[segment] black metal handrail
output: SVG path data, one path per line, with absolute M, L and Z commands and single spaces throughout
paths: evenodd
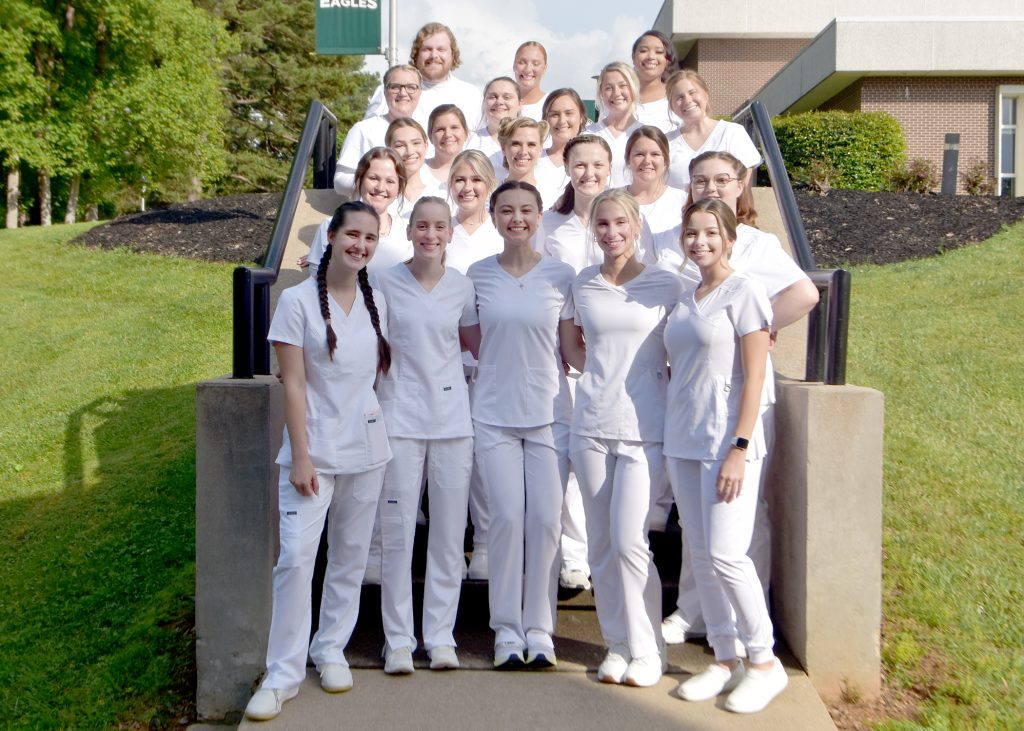
M 795 258 L 819 290 L 820 301 L 808 315 L 807 350 L 805 380 L 822 382 L 831 385 L 845 385 L 851 278 L 850 271 L 843 269 L 821 270 L 817 268 L 806 234 L 782 155 L 767 110 L 762 102 L 754 101 L 734 115 L 734 121 L 744 126 L 752 138 L 759 138 L 770 181 Z
M 295 215 L 304 185 L 309 161 L 313 159 L 314 189 L 332 189 L 336 162 L 337 118 L 321 102 L 313 100 L 309 109 L 271 235 L 267 251 L 260 267 L 238 266 L 233 273 L 233 379 L 249 379 L 256 375 L 270 375 L 270 346 L 266 339 L 270 322 L 270 288 L 277 280 Z

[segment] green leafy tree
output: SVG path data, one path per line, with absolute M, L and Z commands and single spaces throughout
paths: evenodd
M 292 158 L 310 102 L 319 99 L 339 117 L 339 136 L 363 116 L 367 101 L 377 81 L 376 76 L 360 71 L 364 58 L 356 56 L 330 57 L 317 55 L 315 51 L 315 4 L 307 0 L 195 0 L 197 4 L 222 20 L 237 43 L 237 51 L 229 56 L 223 72 L 223 89 L 230 118 L 226 129 L 229 169 L 218 187 L 223 192 L 262 191 L 281 190 L 287 178 Z

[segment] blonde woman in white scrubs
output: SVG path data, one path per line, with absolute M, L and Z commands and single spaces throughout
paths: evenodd
M 664 451 L 672 487 L 684 527 L 684 539 L 690 551 L 709 642 L 716 661 L 678 686 L 677 695 L 688 701 L 707 700 L 731 690 L 724 707 L 732 712 L 751 713 L 762 710 L 788 683 L 787 673 L 773 653 L 773 632 L 764 594 L 753 563 L 748 556 L 758 499 L 760 476 L 767 450 L 761 415 L 772 317 L 771 303 L 763 285 L 729 265 L 729 254 L 736 241 L 736 218 L 723 201 L 710 199 L 691 205 L 684 214 L 682 244 L 687 257 L 700 269 L 700 284 L 687 290 L 669 318 L 663 334 L 672 370 L 666 413 Z M 751 669 L 746 670 L 736 651 L 737 635 L 747 649 Z
M 654 126 L 666 133 L 678 126 L 679 120 L 670 112 L 666 91 L 665 80 L 676 67 L 676 58 L 673 45 L 662 32 L 654 30 L 649 30 L 635 40 L 631 50 L 633 67 L 636 72 L 639 83 L 639 94 L 636 115 L 642 124 Z
M 755 228 L 757 216 L 748 187 L 742 181 L 747 167 L 728 152 L 704 152 L 691 162 L 692 181 L 687 206 L 696 200 L 720 199 L 735 213 L 737 218 L 737 239 L 729 262 L 732 267 L 747 274 L 765 286 L 772 303 L 773 330 L 777 331 L 801 319 L 818 301 L 817 289 L 807 275 L 785 251 L 776 236 Z M 684 642 L 686 637 L 704 634 L 705 630 L 688 552 L 683 553 L 676 610 L 665 619 L 662 627 L 665 640 L 671 644 Z M 750 554 L 767 597 L 771 565 L 771 533 L 767 504 L 763 497 L 759 502 Z M 654 255 L 660 264 L 681 272 L 685 280 L 695 284 L 700 278 L 699 268 L 688 259 L 684 266 L 678 242 L 671 247 L 663 248 Z M 775 400 L 773 369 L 770 357 L 762 410 L 762 420 L 770 454 L 773 440 L 773 411 Z
M 557 187 L 542 188 L 535 174 L 537 164 L 543 152 L 543 144 L 548 132 L 548 125 L 543 120 L 539 122 L 529 117 L 519 117 L 503 120 L 499 127 L 498 136 L 502 154 L 502 172 L 506 173 L 507 179 L 530 183 L 540 191 L 545 208 L 552 205 L 561 192 Z
M 370 274 L 387 268 L 410 257 L 412 252 L 411 247 L 406 237 L 405 226 L 391 210 L 395 201 L 401 197 L 405 189 L 406 175 L 404 166 L 397 152 L 385 147 L 374 147 L 364 155 L 356 169 L 355 186 L 358 193 L 358 199 L 370 205 L 380 218 L 380 232 L 376 253 L 369 267 Z M 327 243 L 327 230 L 330 219 L 325 219 L 314 237 L 309 254 L 299 262 L 301 266 L 309 266 L 310 276 L 315 276 L 316 269 Z
M 421 78 L 420 72 L 414 66 L 403 64 L 390 67 L 384 74 L 383 83 L 387 105 L 387 113 L 379 116 L 372 116 L 355 123 L 346 134 L 338 156 L 334 182 L 335 191 L 346 196 L 353 194 L 356 168 L 362 156 L 372 148 L 378 146 L 390 146 L 385 139 L 390 124 L 399 119 L 411 119 L 419 103 Z
M 645 687 L 655 685 L 664 673 L 664 650 L 660 635 L 661 583 L 647 539 L 651 487 L 662 483 L 664 468 L 662 449 L 668 370 L 663 335 L 666 316 L 679 299 L 683 286 L 679 277 L 659 269 L 644 267 L 635 254 L 642 223 L 637 202 L 623 188 L 602 192 L 594 202 L 590 228 L 603 255 L 603 263 L 585 268 L 573 283 L 574 322 L 562 325 L 560 342 L 565 360 L 583 373 L 577 384 L 569 453 L 583 494 L 595 601 L 607 653 L 597 672 L 599 681 Z
M 673 73 L 666 82 L 670 109 L 680 121 L 680 125 L 667 134 L 671 155 L 669 185 L 687 190 L 689 183 L 689 166 L 692 159 L 705 151 L 726 151 L 741 160 L 748 169 L 743 182 L 750 185 L 754 169 L 761 163 L 760 154 L 743 127 L 735 123 L 711 118 L 708 86 L 702 77 L 693 70 L 683 69 Z
M 555 630 L 559 535 L 565 460 L 572 407 L 558 346 L 558 323 L 572 318 L 570 287 L 575 274 L 570 266 L 535 252 L 532 241 L 540 222 L 541 197 L 530 183 L 506 181 L 491 195 L 490 206 L 493 223 L 505 242 L 502 253 L 473 264 L 468 271 L 476 290 L 482 340 L 472 406 L 477 464 L 487 491 L 491 522 L 488 531 L 490 624 L 495 633 L 494 667 L 501 669 L 555 667 L 556 659 L 552 636 Z
M 473 451 L 469 398 L 462 365 L 460 337 L 475 350 L 479 341 L 475 297 L 471 280 L 445 264 L 445 251 L 451 236 L 450 209 L 443 199 L 425 196 L 415 204 L 407 230 L 414 249 L 412 259 L 377 274 L 376 284 L 388 304 L 388 332 L 396 354 L 390 370 L 381 380 L 378 390 L 394 458 L 387 469 L 379 504 L 379 517 L 383 549 L 381 605 L 385 636 L 385 673 L 406 674 L 414 672 L 412 652 L 416 649 L 411 568 L 422 477 L 426 469 L 430 511 L 422 623 L 423 638 L 432 669 L 459 668 L 453 633 L 465 565 L 463 548 Z
M 599 135 L 607 141 L 612 151 L 613 161 L 610 181 L 611 187 L 621 187 L 626 184 L 625 173 L 626 169 L 625 146 L 630 134 L 642 124 L 636 119 L 636 105 L 639 92 L 637 75 L 632 67 L 622 62 L 614 62 L 605 66 L 600 73 L 597 86 L 597 105 L 601 117 L 599 121 L 587 126 L 586 132 Z
M 547 52 L 543 45 L 536 41 L 530 40 L 520 45 L 516 52 L 513 65 L 515 79 L 522 93 L 523 115 L 538 121 L 543 121 L 542 110 L 548 95 L 541 89 L 541 83 L 547 69 L 548 61 Z
M 295 697 L 306 672 L 307 655 L 315 662 L 325 692 L 341 692 L 352 688 L 352 677 L 344 653 L 358 614 L 360 591 L 376 507 L 390 453 L 383 417 L 373 388 L 377 376 L 389 370 L 391 359 L 387 336 L 387 310 L 383 297 L 371 289 L 365 269 L 377 246 L 379 223 L 378 214 L 364 202 L 349 202 L 340 206 L 330 221 L 327 246 L 316 277 L 282 292 L 268 334 L 280 363 L 285 396 L 285 431 L 277 463 L 281 466 L 279 487 L 280 551 L 273 573 L 273 600 L 266 676 L 244 711 L 249 719 L 266 720 L 278 715 L 284 702 Z M 317 550 L 326 520 L 329 547 L 318 630 L 310 645 L 312 580 Z
M 499 137 L 499 126 L 503 120 L 519 117 L 521 105 L 521 91 L 513 79 L 503 76 L 491 80 L 485 88 L 483 99 L 483 125 L 471 134 L 465 144 L 465 150 L 480 150 L 490 159 L 496 172 L 501 169 L 503 157 Z
M 604 260 L 598 248 L 590 242 L 589 223 L 593 200 L 607 187 L 612 163 L 611 148 L 601 136 L 584 133 L 571 140 L 565 147 L 565 165 L 570 181 L 554 208 L 544 213 L 541 232 L 537 238 L 537 245 L 540 252 L 570 265 L 577 273 L 586 267 Z M 563 508 L 561 545 L 562 561 L 558 582 L 567 590 L 587 590 L 591 588 L 584 508 L 579 486 L 574 476 L 570 475 L 567 483 Z M 576 378 L 570 378 L 570 391 L 575 387 Z

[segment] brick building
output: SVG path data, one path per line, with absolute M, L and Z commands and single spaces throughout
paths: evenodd
M 721 0 L 713 4 L 691 0 L 666 0 L 654 25 L 671 37 L 684 67 L 695 69 L 709 84 L 714 114 L 734 113 L 754 98 L 763 102 L 772 116 L 818 109 L 886 111 L 899 121 L 906 137 L 908 158 L 926 158 L 941 169 L 945 133 L 960 133 L 959 170 L 965 170 L 979 160 L 984 161 L 1003 195 L 1024 195 L 1024 133 L 1017 133 L 1018 119 L 1024 119 L 1024 3 L 1019 0 L 976 0 L 972 2 L 897 0 Z

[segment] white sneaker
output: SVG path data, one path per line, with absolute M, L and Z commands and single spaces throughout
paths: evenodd
M 353 678 L 350 669 L 347 665 L 332 663 L 323 666 L 320 672 L 321 686 L 324 691 L 332 693 L 344 692 L 350 690 L 353 686 Z
M 597 677 L 600 682 L 611 684 L 622 684 L 629 664 L 629 649 L 623 645 L 612 645 L 609 649 L 597 672 Z
M 553 648 L 542 646 L 536 647 L 528 647 L 525 660 L 527 667 L 537 670 L 543 670 L 552 669 L 557 666 L 557 660 Z
M 259 689 L 252 697 L 245 708 L 245 716 L 252 720 L 270 720 L 279 715 L 282 709 L 283 703 L 295 697 L 298 692 L 298 686 L 288 689 Z
M 679 685 L 675 693 L 682 699 L 695 702 L 707 700 L 715 697 L 725 691 L 729 691 L 738 686 L 744 677 L 744 666 L 742 662 L 738 662 L 731 670 L 717 663 L 713 663 L 700 673 L 693 676 Z
M 746 675 L 726 700 L 724 706 L 726 710 L 737 713 L 755 713 L 764 709 L 788 684 L 788 676 L 780 661 L 775 657 L 772 668 L 765 670 L 751 668 L 747 670 Z
M 488 580 L 489 575 L 488 568 L 488 556 L 486 548 L 475 548 L 472 554 L 468 569 L 468 578 L 472 580 L 480 580 L 484 581 Z
M 674 612 L 663 620 L 661 627 L 663 639 L 668 644 L 683 644 L 686 640 L 686 634 L 689 628 L 688 624 L 678 612 Z
M 569 590 L 587 591 L 591 589 L 591 582 L 586 572 L 578 569 L 569 569 L 564 567 L 560 570 L 559 579 L 559 585 L 563 588 Z
M 407 647 L 401 647 L 394 649 L 387 648 L 385 652 L 385 662 L 384 673 L 394 675 L 403 675 L 415 673 L 411 649 Z
M 432 649 L 428 652 L 430 659 L 430 669 L 434 670 L 459 669 L 460 665 L 454 646 L 439 646 Z
M 635 687 L 650 687 L 656 685 L 661 678 L 664 670 L 664 660 L 660 654 L 647 655 L 633 658 L 629 663 L 623 678 L 624 684 Z
M 499 670 L 515 670 L 525 668 L 525 661 L 523 655 L 523 647 L 516 642 L 500 642 L 495 645 L 493 666 Z

